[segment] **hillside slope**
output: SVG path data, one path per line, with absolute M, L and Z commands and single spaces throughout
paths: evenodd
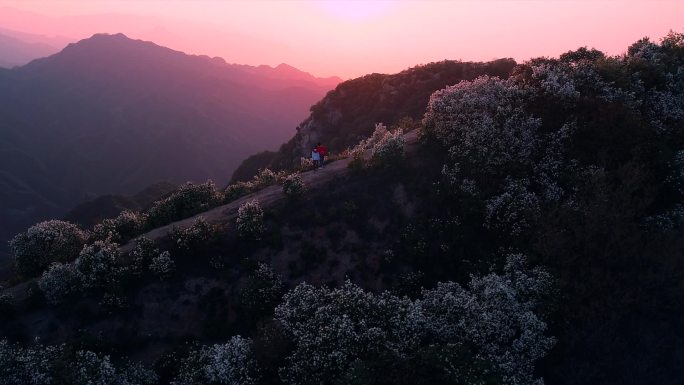
M 502 59 L 483 63 L 452 61 L 448 60 L 414 67 L 396 74 L 372 74 L 340 83 L 336 88 L 317 103 L 311 107 L 311 114 L 298 125 L 296 134 L 276 152 L 266 152 L 254 155 L 244 160 L 232 177 L 233 181 L 250 179 L 260 168 L 282 169 L 289 170 L 296 166 L 301 156 L 308 156 L 310 149 L 319 141 L 325 143 L 333 153 L 340 152 L 371 134 L 376 123 L 383 123 L 390 126 L 405 118 L 416 120 L 421 119 L 430 96 L 433 92 L 463 80 L 471 80 L 483 75 L 496 76 L 506 78 L 517 63 L 511 59 Z
M 420 385 L 476 383 L 489 385 L 676 384 L 683 383 L 684 251 L 684 34 L 671 33 L 658 44 L 642 38 L 616 58 L 583 47 L 554 58 L 538 58 L 516 66 L 507 79 L 484 76 L 433 92 L 418 130 L 405 135 L 378 125 L 372 135 L 349 152 L 350 158 L 300 176 L 261 171 L 253 180 L 217 190 L 213 184 L 185 185 L 143 213 L 128 213 L 88 233 L 68 222 L 52 221 L 38 224 L 17 239 L 15 253 L 23 275 L 8 283 L 41 276 L 0 293 L 0 351 L 0 380 L 50 378 L 55 383 L 84 384 L 113 374 L 135 385 L 229 383 L 305 385 Z
M 274 148 L 288 138 L 309 107 L 340 81 L 336 78 L 317 78 L 285 65 L 274 68 L 227 64 L 223 59 L 189 55 L 119 35 L 97 35 L 68 46 L 58 54 L 0 73 L 0 176 L 3 198 L 0 204 L 0 242 L 39 219 L 60 216 L 76 204 L 98 195 L 133 193 L 156 181 L 166 180 L 177 183 L 207 180 L 226 181 L 242 159 L 255 152 Z

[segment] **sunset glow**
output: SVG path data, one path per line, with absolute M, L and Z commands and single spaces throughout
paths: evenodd
M 0 26 L 7 29 L 50 36 L 61 35 L 75 41 L 99 32 L 124 33 L 131 37 L 155 42 L 184 52 L 224 57 L 228 62 L 257 65 L 261 64 L 274 65 L 284 62 L 319 76 L 337 75 L 347 79 L 373 72 L 392 73 L 417 64 L 446 59 L 485 60 L 502 57 L 512 57 L 519 61 L 539 56 L 553 56 L 581 46 L 595 47 L 610 54 L 621 54 L 630 43 L 646 35 L 658 41 L 670 30 L 684 30 L 684 1 L 678 1 L 434 1 L 158 1 L 64 0 L 60 1 L 0 0 Z

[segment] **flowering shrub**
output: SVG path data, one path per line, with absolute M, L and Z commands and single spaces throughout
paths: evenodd
M 366 163 L 364 156 L 366 150 L 363 145 L 360 144 L 352 148 L 347 151 L 350 161 L 347 167 L 353 171 L 359 171 L 365 169 Z
M 296 346 L 280 371 L 281 379 L 287 384 L 313 384 L 332 382 L 347 383 L 358 366 L 369 370 L 370 377 L 393 374 L 405 380 L 414 369 L 429 364 L 435 366 L 431 369 L 442 382 L 457 381 L 467 374 L 472 383 L 477 383 L 493 376 L 505 384 L 535 384 L 534 363 L 552 347 L 555 339 L 544 336 L 546 325 L 535 313 L 543 296 L 550 289 L 550 275 L 541 269 L 529 269 L 522 255 L 510 255 L 502 275 L 492 274 L 473 278 L 466 289 L 453 282 L 439 284 L 435 289 L 423 291 L 421 298 L 414 300 L 385 293 L 378 295 L 367 292 L 348 282 L 338 289 L 318 288 L 303 284 L 288 292 L 274 314 Z M 428 353 L 435 359 L 427 362 L 419 358 Z M 380 358 L 386 366 L 377 366 Z
M 119 256 L 119 251 L 118 244 L 107 241 L 96 241 L 94 244 L 84 247 L 79 256 L 74 263 L 76 269 L 81 276 L 84 288 L 89 289 L 107 287 L 117 283 L 119 279 L 120 269 L 117 263 Z
M 462 82 L 456 85 L 434 93 L 431 97 L 424 120 L 424 131 L 427 136 L 435 138 L 447 146 L 454 162 L 479 168 L 483 172 L 492 173 L 503 167 L 511 167 L 516 164 L 528 165 L 539 142 L 535 134 L 542 121 L 527 114 L 522 108 L 521 100 L 525 92 L 522 88 L 512 82 L 490 77 L 482 77 L 470 82 Z
M 252 180 L 245 182 L 241 181 L 230 185 L 226 189 L 224 193 L 225 197 L 224 202 L 228 203 L 238 198 L 275 184 L 283 182 L 286 177 L 286 173 L 283 171 L 276 173 L 267 168 L 261 170 L 254 176 Z
M 239 207 L 236 221 L 236 225 L 239 236 L 246 239 L 260 240 L 265 229 L 263 219 L 264 213 L 257 200 L 251 200 L 253 201 L 246 202 Z
M 300 161 L 297 170 L 302 172 L 312 170 L 314 167 L 313 161 L 314 160 L 309 157 L 300 157 Z
M 388 167 L 403 159 L 404 155 L 404 142 L 402 129 L 398 129 L 394 131 L 389 131 L 385 125 L 381 123 L 377 123 L 373 134 L 368 138 L 359 142 L 356 146 L 348 150 L 348 154 L 351 159 L 349 167 L 353 169 L 363 169 L 366 165 L 365 154 L 369 151 L 371 164 L 381 167 Z
M 174 385 L 197 385 L 201 384 L 212 385 L 254 385 L 258 383 L 260 378 L 258 368 L 250 347 L 251 341 L 235 335 L 227 343 L 208 346 L 204 346 L 197 350 L 191 352 L 187 359 L 182 362 L 178 377 L 171 383 Z
M 127 210 L 123 210 L 115 219 L 105 219 L 105 220 L 93 227 L 93 238 L 97 240 L 104 240 L 108 239 L 115 242 L 125 241 L 139 234 L 144 228 L 147 219 L 147 215 Z
M 491 365 L 489 369 L 500 377 L 500 383 L 513 384 L 536 384 L 534 377 L 534 362 L 544 356 L 554 344 L 554 338 L 543 336 L 547 325 L 534 313 L 540 304 L 540 299 L 551 290 L 551 279 L 548 273 L 539 268 L 528 269 L 525 257 L 519 254 L 508 255 L 503 275 L 491 274 L 481 277 L 473 277 L 466 289 L 454 283 L 441 283 L 433 290 L 424 290 L 421 302 L 421 308 L 425 318 L 426 332 L 438 342 L 458 345 L 467 341 L 475 350 L 475 354 Z M 444 352 L 444 368 L 456 368 L 461 358 L 450 352 Z M 460 373 L 449 373 L 455 375 Z
M 26 232 L 16 235 L 9 244 L 15 259 L 17 271 L 24 276 L 34 276 L 40 273 L 54 261 L 69 261 L 74 259 L 81 250 L 87 238 L 87 234 L 76 225 L 65 221 L 57 220 L 49 220 L 30 227 Z
M 487 200 L 486 205 L 485 227 L 494 228 L 505 232 L 511 236 L 518 236 L 531 227 L 541 214 L 540 201 L 535 193 L 528 191 L 529 181 L 523 180 L 509 180 L 501 194 Z
M 532 78 L 538 82 L 540 87 L 546 94 L 563 99 L 579 99 L 580 93 L 576 90 L 574 82 L 570 75 L 559 66 L 552 66 L 548 63 L 532 66 Z
M 139 364 L 125 363 L 119 367 L 115 366 L 109 355 L 102 356 L 90 351 L 78 351 L 73 363 L 71 364 L 72 380 L 74 385 L 100 385 L 152 385 L 157 383 L 157 377 L 155 373 Z
M 299 198 L 303 195 L 305 191 L 305 187 L 302 179 L 300 173 L 293 173 L 286 177 L 283 183 L 283 192 L 287 198 L 291 199 L 295 199 Z
M 148 212 L 147 224 L 151 227 L 155 227 L 167 224 L 177 220 L 183 219 L 214 207 L 222 203 L 224 198 L 222 193 L 216 190 L 214 183 L 209 181 L 202 184 L 188 183 L 182 186 L 175 192 L 165 199 L 156 202 Z
M 406 298 L 402 299 L 386 294 L 379 296 L 366 292 L 348 281 L 339 289 L 316 288 L 303 283 L 285 295 L 282 303 L 276 309 L 276 318 L 294 342 L 295 348 L 293 352 L 287 359 L 287 365 L 280 370 L 281 379 L 288 384 L 316 384 L 328 382 L 346 383 L 345 375 L 350 372 L 355 361 L 367 362 L 376 357 L 383 356 L 390 360 L 400 359 L 417 345 L 420 325 L 414 319 L 417 310 L 412 302 Z
M 285 177 L 285 173 L 283 172 L 276 173 L 266 167 L 265 169 L 260 170 L 254 178 L 253 183 L 261 187 L 264 187 L 275 184 L 281 181 Z
M 228 203 L 233 201 L 239 198 L 252 192 L 251 190 L 253 186 L 250 182 L 239 182 L 232 184 L 227 187 L 224 192 L 224 203 Z
M 4 339 L 0 341 L 0 384 L 17 385 L 23 384 L 30 385 L 43 385 L 53 383 L 55 370 L 54 364 L 62 353 L 62 347 L 44 347 L 40 346 L 23 348 L 19 346 L 13 346 Z
M 149 270 L 158 277 L 163 280 L 169 278 L 175 271 L 175 263 L 171 257 L 169 251 L 164 251 L 157 256 L 153 258 L 149 266 Z
M 204 217 L 199 216 L 190 227 L 183 229 L 173 228 L 172 237 L 179 249 L 191 250 L 197 246 L 210 241 L 215 233 L 215 228 L 204 219 Z
M 101 356 L 89 351 L 77 351 L 73 357 L 63 345 L 51 346 L 37 345 L 26 347 L 10 344 L 5 340 L 0 340 L 0 383 L 10 385 L 44 385 L 55 384 L 90 385 L 152 385 L 157 383 L 157 376 L 153 372 L 139 364 L 125 362 L 116 366 L 109 356 Z
M 42 275 L 38 283 L 39 287 L 44 294 L 47 301 L 52 304 L 58 304 L 63 302 L 67 299 L 79 293 L 83 288 L 83 278 L 73 263 L 68 263 L 64 264 L 56 262 L 51 265 Z
M 395 166 L 404 159 L 404 146 L 403 129 L 398 129 L 393 132 L 388 132 L 381 138 L 376 141 L 371 150 L 371 157 L 370 161 L 374 166 L 384 168 Z
M 159 255 L 159 251 L 155 246 L 154 242 L 148 238 L 144 237 L 140 237 L 135 240 L 135 247 L 131 250 L 129 254 L 131 261 L 132 261 L 128 267 L 130 273 L 134 276 L 138 276 L 142 275 L 151 262 L 153 258 Z

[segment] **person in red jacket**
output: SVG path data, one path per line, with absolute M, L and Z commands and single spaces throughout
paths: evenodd
M 320 155 L 320 166 L 323 167 L 325 159 L 326 158 L 328 154 L 328 150 L 326 146 L 325 146 L 320 143 L 319 142 L 315 148 L 318 152 Z

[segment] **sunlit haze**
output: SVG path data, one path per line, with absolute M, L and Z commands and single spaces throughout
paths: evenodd
M 51 36 L 60 35 L 77 41 L 96 33 L 124 33 L 133 38 L 147 40 L 189 53 L 219 56 L 232 63 L 276 65 L 283 62 L 319 76 L 337 75 L 346 79 L 373 72 L 392 73 L 418 64 L 446 59 L 481 60 L 510 57 L 520 61 L 539 56 L 555 56 L 580 46 L 594 47 L 610 54 L 620 54 L 634 41 L 646 35 L 657 41 L 670 30 L 684 31 L 684 1 L 379 1 L 104 1 L 91 0 L 69 1 L 0 1 L 0 28 Z

